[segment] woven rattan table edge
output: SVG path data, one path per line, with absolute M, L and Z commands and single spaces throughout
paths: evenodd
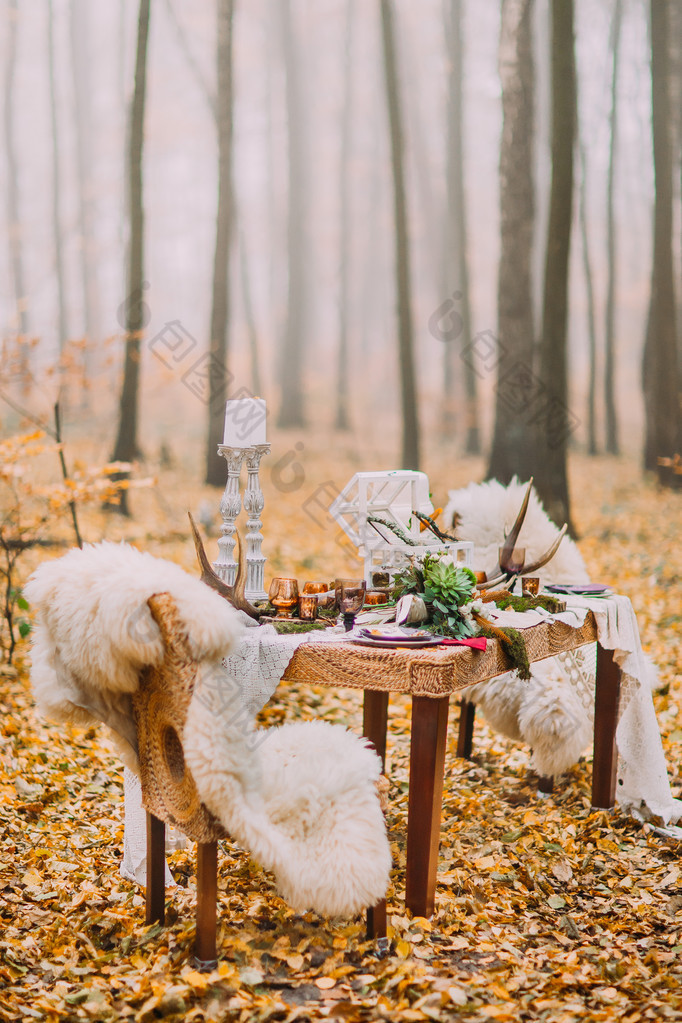
M 304 643 L 297 647 L 281 679 L 289 683 L 388 692 L 400 692 L 423 696 L 441 697 L 506 673 L 512 666 L 497 640 L 489 640 L 485 651 L 477 651 L 471 648 L 446 646 L 416 650 L 392 649 L 374 649 L 347 642 Z M 558 621 L 543 623 L 522 631 L 531 663 L 551 657 L 597 641 L 597 626 L 593 613 L 589 610 L 583 624 L 576 628 Z

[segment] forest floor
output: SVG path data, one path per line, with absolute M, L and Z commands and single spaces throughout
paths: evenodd
M 220 844 L 219 967 L 210 974 L 193 969 L 194 849 L 171 854 L 170 865 L 179 887 L 167 890 L 168 926 L 144 927 L 143 892 L 118 874 L 124 836 L 122 771 L 103 730 L 65 729 L 36 718 L 28 678 L 28 648 L 20 644 L 13 665 L 0 667 L 0 1020 L 292 1020 L 299 1019 L 478 1020 L 682 1019 L 682 901 L 678 844 L 619 811 L 595 811 L 590 807 L 591 753 L 559 780 L 553 796 L 539 800 L 528 752 L 477 722 L 473 760 L 456 759 L 452 727 L 446 765 L 436 912 L 431 920 L 414 919 L 403 909 L 410 705 L 402 696 L 391 700 L 387 771 L 390 782 L 388 823 L 395 865 L 388 897 L 390 950 L 381 958 L 374 942 L 365 941 L 363 920 L 328 921 L 312 914 L 296 915 L 276 894 L 270 878 L 229 840 Z M 580 546 L 592 575 L 633 599 L 645 647 L 660 667 L 660 687 L 655 699 L 674 795 L 680 795 L 682 748 L 682 546 L 679 541 L 682 495 L 660 490 L 627 460 L 575 458 L 571 461 L 571 486 Z M 324 509 L 356 469 L 385 465 L 380 451 L 365 453 L 360 467 L 351 448 L 308 445 L 304 452 L 294 437 L 276 472 L 264 471 L 267 574 L 296 574 L 301 578 L 330 578 L 358 566 Z M 186 469 L 166 469 L 152 488 L 131 494 L 135 518 L 126 522 L 94 510 L 81 515 L 86 539 L 129 537 L 139 546 L 196 570 L 184 515 L 188 503 L 196 512 L 203 498 L 216 509 L 220 494 L 194 484 Z M 361 728 L 360 694 L 312 687 L 280 687 L 260 717 L 264 724 L 316 717 Z M 482 466 L 472 460 L 428 465 L 435 502 L 443 504 L 447 488 L 481 477 Z M 33 552 L 25 558 L 25 572 L 36 562 Z

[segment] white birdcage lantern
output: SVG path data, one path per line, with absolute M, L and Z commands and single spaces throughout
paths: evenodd
M 448 553 L 456 563 L 472 568 L 474 547 L 472 542 L 443 541 L 429 529 L 422 530 L 422 523 L 415 512 L 431 517 L 434 509 L 429 496 L 429 482 L 425 473 L 412 470 L 393 470 L 374 472 L 360 472 L 355 474 L 330 506 L 330 513 L 358 549 L 359 556 L 364 560 L 364 573 L 368 586 L 372 585 L 374 572 L 388 573 L 390 579 L 409 565 L 410 558 L 428 553 Z M 403 539 L 384 523 L 388 523 L 408 539 Z

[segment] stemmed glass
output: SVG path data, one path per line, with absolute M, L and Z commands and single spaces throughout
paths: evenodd
M 278 610 L 276 617 L 281 618 L 288 618 L 293 617 L 291 613 L 298 605 L 299 597 L 298 584 L 296 579 L 283 577 L 274 577 L 271 583 L 269 591 L 269 603 Z
M 343 617 L 345 631 L 352 631 L 356 615 L 360 612 L 364 604 L 366 589 L 366 581 L 355 579 L 337 579 L 335 583 L 335 590 L 336 600 Z
M 525 562 L 526 552 L 525 548 L 515 547 L 507 557 L 503 565 L 502 562 L 504 556 L 505 547 L 500 547 L 498 552 L 500 561 L 500 565 L 503 570 L 511 575 L 518 575 L 522 570 Z

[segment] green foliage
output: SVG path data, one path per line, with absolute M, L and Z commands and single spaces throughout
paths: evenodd
M 512 668 L 516 670 L 521 679 L 527 680 L 531 678 L 530 665 L 524 639 L 521 632 L 513 628 L 480 624 L 480 634 L 490 639 L 499 639 L 496 633 L 503 632 L 510 642 L 502 645 L 502 649 L 506 652 L 511 661 Z
M 560 598 L 550 595 L 529 596 L 529 597 L 510 594 L 510 595 L 496 599 L 495 604 L 499 609 L 504 610 L 511 607 L 514 611 L 522 612 L 540 607 L 552 613 L 556 613 L 565 609 L 565 601 Z
M 442 610 L 447 610 L 460 607 L 471 599 L 476 583 L 475 574 L 468 568 L 451 564 L 439 559 L 425 567 L 424 574 L 425 585 L 424 590 L 424 597 L 427 602 L 431 602 Z
M 476 583 L 476 576 L 469 568 L 454 565 L 439 554 L 427 554 L 421 559 L 413 558 L 409 567 L 394 577 L 394 595 L 398 598 L 407 594 L 421 594 L 430 610 L 431 622 L 430 630 L 436 634 L 461 638 L 475 635 L 477 631 L 475 625 L 461 614 L 459 608 L 471 600 Z

